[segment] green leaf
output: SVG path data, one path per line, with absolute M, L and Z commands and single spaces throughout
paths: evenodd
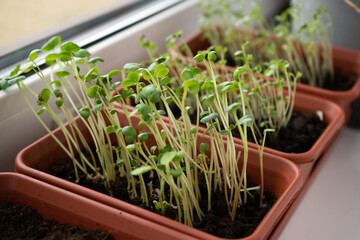
M 207 59 L 212 62 L 215 62 L 217 58 L 216 53 L 215 51 L 212 51 L 208 53 Z
M 18 77 L 8 80 L 8 84 L 11 85 L 12 85 L 18 82 L 18 81 L 22 81 L 25 80 L 26 77 L 24 76 L 18 76 Z
M 37 114 L 40 115 L 47 109 L 44 107 L 42 108 L 37 111 Z
M 161 96 L 161 90 L 156 87 L 152 85 L 147 85 L 147 86 L 143 88 L 142 92 L 141 92 L 144 98 L 153 103 L 155 103 L 159 101 Z
M 220 134 L 224 135 L 228 135 L 229 133 L 229 131 L 227 130 L 222 130 L 221 129 Z
M 207 134 L 213 127 L 211 124 L 205 131 L 202 135 L 203 136 Z
M 122 71 L 120 70 L 111 70 L 113 71 L 109 72 L 108 76 L 110 77 L 108 78 L 112 78 L 112 76 L 119 75 L 121 75 Z
M 38 51 L 41 51 L 38 49 L 34 49 L 36 50 L 32 50 L 29 55 L 28 57 L 28 61 L 35 61 L 37 59 L 38 55 Z
M 130 97 L 134 94 L 134 90 L 132 89 L 124 89 L 122 92 L 122 96 L 125 98 L 129 98 Z
M 166 169 L 166 167 L 162 164 L 157 164 L 157 169 L 162 170 L 160 171 L 165 171 Z
M 59 98 L 55 100 L 55 102 L 58 108 L 60 108 L 63 104 L 64 103 L 62 99 Z
M 94 113 L 96 114 L 103 109 L 103 104 L 101 103 L 97 105 L 94 107 Z
M 209 145 L 206 143 L 201 143 L 199 148 L 200 152 L 200 153 L 204 153 L 209 149 Z
M 276 110 L 272 111 L 271 110 L 270 116 L 277 116 L 278 115 L 278 111 Z
M 150 149 L 151 153 L 153 153 L 157 150 L 157 146 L 152 146 Z
M 183 82 L 183 86 L 188 89 L 189 92 L 193 94 L 197 94 L 199 92 L 200 88 L 200 83 L 199 81 L 194 79 L 189 79 L 191 80 L 186 80 Z
M 61 40 L 62 39 L 58 36 L 55 36 L 50 39 L 41 47 L 41 51 L 45 52 L 53 50 L 56 46 L 60 44 Z
M 143 141 L 147 141 L 149 133 L 147 132 L 141 132 L 138 136 L 139 139 Z
M 155 61 L 160 64 L 161 63 L 165 62 L 166 60 L 166 58 L 164 57 L 158 57 Z
M 86 93 L 89 98 L 94 98 L 96 97 L 98 92 L 100 88 L 100 86 L 99 85 L 95 85 L 93 86 L 86 90 L 88 91 Z
M 80 47 L 76 44 L 72 42 L 69 42 L 65 43 L 60 46 L 60 50 L 63 52 L 70 53 L 75 53 L 79 51 L 80 51 Z
M 62 52 L 59 54 L 60 60 L 60 61 L 65 62 L 71 61 L 72 59 L 72 55 L 70 53 Z
M 200 63 L 204 61 L 205 57 L 203 54 L 198 54 L 193 58 L 199 63 Z
M 45 58 L 46 61 L 53 61 L 59 58 L 59 54 L 55 53 L 52 53 L 48 54 Z
M 166 96 L 166 103 L 170 103 L 174 101 L 173 97 L 172 96 L 168 96 L 167 98 Z
M 58 89 L 54 89 L 53 92 L 55 96 L 55 97 L 60 98 L 64 97 L 63 96 L 62 92 Z
M 116 90 L 117 88 L 117 86 L 121 85 L 121 82 L 117 81 L 118 82 L 113 83 L 110 88 L 109 90 Z
M 157 65 L 154 71 L 155 75 L 158 79 L 160 79 L 164 77 L 169 73 L 169 69 L 164 66 L 166 65 L 162 64 L 158 64 L 160 65 Z
M 181 73 L 181 77 L 183 81 L 185 81 L 193 78 L 194 76 L 191 70 L 189 69 L 183 69 L 183 71 Z
M 180 169 L 170 169 L 170 174 L 175 177 L 177 177 L 181 176 L 181 175 L 183 172 L 182 168 L 178 168 Z
M 136 63 L 129 63 L 125 64 L 123 68 L 127 73 L 139 68 L 141 65 L 142 64 Z
M 108 128 L 107 126 L 105 130 L 107 134 L 115 133 L 116 132 L 116 128 L 113 126 L 108 126 Z
M 77 59 L 76 62 L 78 64 L 84 64 L 85 62 L 85 60 L 83 59 Z
M 118 101 L 123 97 L 120 95 L 116 95 L 112 97 L 109 101 L 109 103 L 112 103 L 116 101 Z
M 201 69 L 197 67 L 193 68 L 191 68 L 191 70 L 194 76 L 200 73 L 201 71 Z
M 159 63 L 155 62 L 153 63 L 148 67 L 148 71 L 151 71 L 149 72 L 154 73 L 155 69 L 158 64 Z
M 209 111 L 202 111 L 199 116 L 200 118 L 200 119 L 204 117 L 209 115 Z
M 23 73 L 27 73 L 34 69 L 34 67 L 35 66 L 31 65 L 28 67 L 24 70 L 23 69 Z
M 80 49 L 80 50 L 73 54 L 73 56 L 79 58 L 83 58 L 90 57 L 91 55 L 91 53 L 85 49 Z
M 167 166 L 169 165 L 171 161 L 175 158 L 176 154 L 177 154 L 176 151 L 169 151 L 171 152 L 167 152 L 163 153 L 160 159 L 160 164 Z
M 19 71 L 21 67 L 21 64 L 18 64 L 14 70 L 10 73 L 10 76 L 14 76 L 14 75 L 18 74 Z
M 225 86 L 222 90 L 222 92 L 234 92 L 238 89 L 234 86 L 232 85 L 229 85 Z
M 178 152 L 177 152 L 175 157 L 174 157 L 173 161 L 177 163 L 181 163 L 179 162 L 183 159 L 184 155 L 184 151 L 182 150 Z
M 164 110 L 158 110 L 159 115 L 166 116 L 166 111 Z
M 87 82 L 92 80 L 93 79 L 97 78 L 98 74 L 99 75 L 98 71 L 98 67 L 96 67 L 98 66 L 94 67 L 88 71 L 84 78 Z
M 206 123 L 219 117 L 219 114 L 217 113 L 212 113 L 204 117 L 199 121 L 202 123 Z
M 55 72 L 55 75 L 60 78 L 62 78 L 66 76 L 70 75 L 70 73 L 66 71 L 57 71 L 59 72 Z
M 91 58 L 88 62 L 88 63 L 93 64 L 99 62 L 104 62 L 104 59 L 103 59 L 99 57 L 93 57 L 95 58 Z
M 55 86 L 60 87 L 62 86 L 62 83 L 59 81 L 55 80 L 55 81 L 50 82 L 50 84 L 55 84 Z
M 135 107 L 138 108 L 140 112 L 142 115 L 146 115 L 150 113 L 151 111 L 151 107 L 145 104 L 139 104 Z
M 275 132 L 275 129 L 265 129 L 263 132 L 265 133 L 266 132 Z
M 240 80 L 239 76 L 244 73 L 247 72 L 251 74 L 251 70 L 247 69 L 249 68 L 241 67 L 239 67 L 234 71 L 233 76 L 235 81 L 239 82 Z
M 206 91 L 210 91 L 214 89 L 215 89 L 214 83 L 211 81 L 206 81 L 202 84 L 201 88 Z
M 111 110 L 110 113 L 112 115 L 119 113 L 118 112 L 118 111 L 114 109 L 115 110 Z
M 126 141 L 129 143 L 133 143 L 135 139 L 137 133 L 136 132 L 135 128 L 134 128 L 130 126 L 127 126 L 122 128 L 122 132 L 125 136 Z
M 86 119 L 90 116 L 90 112 L 91 112 L 89 108 L 87 107 L 82 107 L 79 111 L 80 116 L 84 118 L 85 119 Z
M 130 144 L 126 146 L 127 151 L 132 152 L 135 150 L 135 144 Z
M 131 171 L 131 174 L 135 176 L 141 175 L 151 170 L 153 170 L 153 167 L 149 166 L 143 166 L 139 167 Z
M 142 68 L 140 69 L 138 69 L 137 72 L 142 74 L 142 75 L 144 79 L 149 81 L 150 79 L 151 81 L 151 75 L 148 69 Z
M 121 85 L 121 87 L 128 87 L 135 84 L 139 82 L 140 78 L 139 74 L 136 72 L 130 72 L 127 76 L 126 81 L 125 79 Z
M 197 127 L 192 127 L 189 132 L 189 134 L 196 134 L 198 131 Z
M 245 124 L 246 122 L 247 126 L 249 126 L 253 125 L 255 121 L 254 116 L 250 115 L 245 115 L 239 119 L 239 124 L 243 125 L 244 124 Z
M 203 100 L 203 104 L 206 106 L 210 106 L 214 100 L 215 99 L 215 95 L 213 94 L 211 94 L 207 96 L 204 96 L 202 100 Z
M 240 107 L 241 107 L 241 103 L 237 102 L 234 103 L 228 106 L 225 110 L 226 113 L 230 112 L 231 113 L 235 111 Z
M 38 96 L 38 101 L 45 103 L 46 103 L 49 101 L 51 94 L 51 92 L 48 88 L 44 88 L 44 90 L 43 88 Z
M 7 81 L 4 77 L 1 81 L 1 90 L 6 90 L 9 86 L 8 79 Z

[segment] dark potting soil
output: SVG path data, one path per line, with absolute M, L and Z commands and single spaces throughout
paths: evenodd
M 289 153 L 301 153 L 309 151 L 313 145 L 327 127 L 326 121 L 320 119 L 316 113 L 309 113 L 303 114 L 299 112 L 293 111 L 292 116 L 286 128 L 282 128 L 279 132 L 276 138 L 270 135 L 274 133 L 269 133 L 265 142 L 265 146 L 271 148 L 281 151 Z M 240 134 L 236 127 L 232 132 L 233 136 L 240 139 Z M 250 142 L 254 142 L 254 139 L 249 129 L 248 135 L 248 139 Z M 190 116 L 192 120 L 195 120 L 195 116 Z M 202 125 L 203 128 L 207 126 Z M 257 139 L 261 139 L 258 136 Z M 263 129 L 260 130 L 262 133 Z
M 268 136 L 265 143 L 266 146 L 277 150 L 289 153 L 301 153 L 309 151 L 313 145 L 327 127 L 326 121 L 320 119 L 316 113 L 308 113 L 304 114 L 294 111 L 290 120 L 286 128 L 280 129 L 279 133 L 277 138 L 271 138 L 271 136 Z M 253 136 L 250 134 L 247 135 L 251 138 Z
M 355 83 L 358 77 L 358 74 L 353 72 L 342 71 L 341 69 L 335 69 L 334 76 L 332 81 L 328 75 L 324 81 L 324 85 L 322 88 L 327 90 L 336 91 L 345 91 L 350 90 Z M 301 79 L 300 83 L 301 82 L 307 84 L 307 83 L 306 79 Z
M 260 193 L 256 191 L 252 193 L 254 198 L 248 197 L 248 203 L 241 206 L 238 210 L 235 221 L 230 219 L 224 194 L 220 191 L 212 195 L 212 211 L 203 213 L 206 214 L 201 222 L 195 215 L 194 228 L 204 231 L 219 237 L 228 238 L 240 238 L 248 236 L 252 233 L 275 202 L 276 198 L 272 193 L 265 189 L 263 200 L 263 206 L 259 207 L 260 197 Z M 154 207 L 153 200 L 159 201 L 154 191 L 159 185 L 157 176 L 144 175 L 144 179 L 148 186 L 149 207 L 145 205 L 140 197 L 131 198 L 128 193 L 126 179 L 122 178 L 117 173 L 117 179 L 111 183 L 111 190 L 114 197 L 156 213 L 161 214 Z M 55 163 L 50 173 L 56 176 L 70 181 L 75 182 L 73 166 L 70 160 L 63 159 Z M 83 175 L 80 180 L 79 184 L 105 194 L 108 194 L 102 181 L 95 182 L 88 179 Z M 170 209 L 166 211 L 165 216 L 177 221 L 177 210 Z M 200 198 L 200 205 L 204 212 L 207 209 L 207 197 Z M 208 196 L 204 180 L 200 185 L 201 196 Z M 139 188 L 137 193 L 140 193 Z
M 42 239 L 58 239 L 81 240 L 107 240 L 112 238 L 107 232 L 96 230 L 87 230 L 83 228 L 59 223 L 50 219 L 45 219 L 34 209 L 21 204 L 7 203 L 0 203 L 0 239 L 4 240 L 25 239 L 31 239 L 35 240 Z

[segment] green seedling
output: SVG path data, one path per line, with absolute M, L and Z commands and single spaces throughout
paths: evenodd
M 289 71 L 295 74 L 300 71 L 303 74 L 302 81 L 313 86 L 323 87 L 324 85 L 332 83 L 334 73 L 332 59 L 332 53 L 329 38 L 329 33 L 331 29 L 331 20 L 329 15 L 325 8 L 319 7 L 313 15 L 312 20 L 303 24 L 297 29 L 292 29 L 291 21 L 297 20 L 301 9 L 295 4 L 278 15 L 273 20 L 269 20 L 264 17 L 262 13 L 261 4 L 258 2 L 251 5 L 245 1 L 236 2 L 229 0 L 222 1 L 208 0 L 200 2 L 201 15 L 200 19 L 205 35 L 209 40 L 213 46 L 226 46 L 229 50 L 230 56 L 237 65 L 244 63 L 242 58 L 237 57 L 237 52 L 245 42 L 250 42 L 248 49 L 248 53 L 252 54 L 254 63 L 265 67 L 264 63 L 276 59 L 283 59 L 289 62 Z

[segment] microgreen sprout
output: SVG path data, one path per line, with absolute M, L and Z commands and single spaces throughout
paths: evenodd
M 224 194 L 230 218 L 234 220 L 239 208 L 253 196 L 252 192 L 260 189 L 261 195 L 260 206 L 264 190 L 263 154 L 267 133 L 276 131 L 285 124 L 293 105 L 296 78 L 300 77 L 287 72 L 288 65 L 286 61 L 278 60 L 269 63 L 264 71 L 266 77 L 261 77 L 256 73 L 264 73 L 257 66 L 253 67 L 251 54 L 247 54 L 245 43 L 238 54 L 244 63 L 231 74 L 222 76 L 215 66 L 226 57 L 227 48 L 217 47 L 199 52 L 194 58 L 196 62 L 205 64 L 205 70 L 195 66 L 183 66 L 169 54 L 158 57 L 153 55 L 152 61 L 145 64 L 131 63 L 125 64 L 122 70 L 114 70 L 104 75 L 100 74 L 100 63 L 105 60 L 96 56 L 91 58 L 91 54 L 74 43 L 61 44 L 61 40 L 55 36 L 39 50 L 31 52 L 28 59 L 33 69 L 46 86 L 37 94 L 22 81 L 15 81 L 34 114 L 56 141 L 72 160 L 77 180 L 81 172 L 95 181 L 102 178 L 111 194 L 111 184 L 118 176 L 126 179 L 131 197 L 140 197 L 147 207 L 152 207 L 165 215 L 167 210 L 177 211 L 177 220 L 192 227 L 195 217 L 202 220 L 206 211 L 212 211 L 212 195 L 218 191 Z M 250 133 L 255 140 L 259 154 L 261 182 L 259 186 L 249 187 L 247 170 L 249 154 L 248 140 Z M 41 114 L 50 114 L 64 134 L 66 141 L 62 144 L 41 119 Z M 36 63 L 38 52 L 46 52 L 45 59 L 51 71 L 47 78 Z M 79 121 L 86 126 L 96 150 L 92 151 L 78 125 Z M 235 145 L 233 133 L 236 129 L 239 133 L 244 146 L 242 151 Z M 199 185 L 200 179 L 205 179 L 207 193 L 203 197 Z M 125 119 L 119 119 L 117 113 L 120 109 L 113 106 L 116 101 L 125 113 Z M 179 33 L 169 38 L 169 45 L 178 47 L 174 42 L 181 37 Z M 25 90 L 29 92 L 34 98 L 40 109 L 35 109 Z M 135 104 L 135 108 L 130 113 L 126 105 L 130 98 Z M 142 38 L 141 43 L 152 50 L 157 48 Z M 155 190 L 151 182 L 146 180 L 156 178 L 160 184 Z M 202 209 L 199 201 L 203 198 L 207 198 L 207 209 Z M 76 109 L 80 120 L 75 121 L 70 109 Z M 200 134 L 198 128 L 201 124 L 207 127 L 204 133 Z M 118 82 L 112 82 L 114 75 L 119 75 L 122 80 Z M 68 126 L 58 116 L 59 112 L 65 116 Z M 82 147 L 90 153 L 90 158 L 85 157 Z M 180 114 L 176 114 L 172 106 L 179 110 Z M 21 71 L 19 66 L 14 75 Z M 168 118 L 165 122 L 163 114 Z
M 114 167 L 116 162 L 112 154 L 113 148 L 110 134 L 116 133 L 117 139 L 117 154 L 122 163 L 119 167 L 121 172 L 128 180 L 130 192 L 136 197 L 136 188 L 132 177 L 131 155 L 126 151 L 127 141 L 133 141 L 133 131 L 125 130 L 127 126 L 121 126 L 116 114 L 116 110 L 113 104 L 115 100 L 125 105 L 124 98 L 117 95 L 112 97 L 111 92 L 117 84 L 111 85 L 112 76 L 123 74 L 120 70 L 114 70 L 105 75 L 100 75 L 97 63 L 105 61 L 98 57 L 90 58 L 91 54 L 86 50 L 71 42 L 61 44 L 61 37 L 54 37 L 42 46 L 40 50 L 34 50 L 29 54 L 28 61 L 31 65 L 31 69 L 39 76 L 45 87 L 37 94 L 22 81 L 16 81 L 20 91 L 37 118 L 54 139 L 73 161 L 77 181 L 79 181 L 79 170 L 89 178 L 95 180 L 100 178 L 104 180 L 106 186 L 111 194 L 110 182 L 115 180 L 116 176 Z M 64 144 L 55 136 L 39 116 L 46 113 L 50 115 L 61 129 L 66 139 Z M 92 151 L 72 114 L 71 109 L 78 109 L 77 114 L 90 133 L 97 151 Z M 38 52 L 46 53 L 44 58 L 51 71 L 49 77 L 45 77 L 45 75 L 37 64 Z M 40 109 L 36 110 L 26 91 L 34 96 Z M 80 145 L 90 154 L 90 158 L 85 156 Z M 59 114 L 64 115 L 68 126 L 60 119 Z M 79 155 L 79 159 L 75 157 L 77 152 Z
M 298 29 L 291 30 L 292 25 L 291 21 L 296 20 L 299 16 L 300 8 L 294 4 L 275 17 L 273 21 L 269 21 L 263 16 L 261 6 L 259 2 L 253 4 L 252 6 L 246 5 L 245 1 L 237 4 L 230 0 L 220 1 L 209 0 L 203 1 L 199 4 L 202 13 L 200 18 L 205 35 L 214 46 L 220 45 L 228 47 L 233 59 L 238 64 L 244 64 L 236 58 L 236 51 L 240 49 L 245 42 L 249 41 L 248 52 L 252 54 L 255 63 L 264 66 L 263 63 L 276 59 L 283 59 L 288 61 L 290 66 L 289 71 L 295 73 L 300 71 L 303 75 L 303 81 L 308 84 L 314 86 L 322 87 L 326 84 L 332 83 L 333 79 L 333 72 L 332 53 L 329 38 L 329 33 L 331 26 L 331 20 L 329 15 L 325 8 L 319 7 L 313 15 L 313 19 L 301 25 Z M 255 23 L 256 31 L 250 31 Z

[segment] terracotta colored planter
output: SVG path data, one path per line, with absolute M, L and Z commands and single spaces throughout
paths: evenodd
M 355 50 L 348 49 L 337 47 L 332 47 L 333 56 L 333 60 L 335 69 L 340 69 L 342 72 L 355 73 L 358 75 L 357 79 L 351 89 L 344 91 L 336 91 L 328 90 L 316 87 L 312 87 L 308 85 L 304 84 L 298 84 L 296 89 L 300 92 L 303 92 L 330 100 L 335 102 L 342 106 L 346 113 L 347 121 L 350 117 L 351 113 L 351 103 L 359 97 L 360 93 L 360 52 Z
M 358 75 L 356 80 L 354 84 L 351 89 L 344 91 L 335 91 L 323 89 L 318 87 L 314 87 L 306 84 L 298 83 L 297 86 L 297 92 L 301 92 L 313 95 L 319 97 L 324 98 L 337 103 L 342 106 L 346 113 L 346 120 L 350 119 L 351 111 L 350 104 L 359 97 L 360 93 L 360 51 L 352 50 L 333 46 L 332 48 L 334 68 L 338 69 L 342 72 L 355 73 Z M 194 53 L 198 52 L 196 51 L 207 49 L 210 45 L 209 41 L 204 38 L 203 31 L 200 30 L 188 37 L 185 41 L 193 52 Z M 200 67 L 204 69 L 206 67 L 201 63 L 196 63 L 196 61 L 190 58 L 185 57 L 186 60 L 192 62 Z M 226 66 L 227 70 L 232 72 L 234 67 Z
M 46 173 L 52 164 L 64 155 L 64 154 L 49 134 L 21 151 L 16 158 L 16 171 L 33 177 L 70 191 L 92 199 L 130 214 L 140 217 L 165 228 L 169 230 L 161 229 L 161 233 L 165 236 L 175 233 L 170 239 L 220 239 L 211 235 L 186 226 L 178 222 L 174 221 L 152 212 L 143 209 L 119 200 L 53 176 Z M 245 239 L 263 239 L 270 234 L 274 227 L 291 203 L 301 188 L 302 184 L 302 176 L 301 172 L 296 165 L 285 159 L 268 153 L 264 153 L 264 162 L 265 187 L 274 193 L 278 199 L 253 234 Z M 253 182 L 259 183 L 259 171 L 258 152 L 250 148 L 248 168 L 248 174 Z M 119 111 L 119 117 L 121 124 L 128 124 L 123 112 Z M 56 136 L 62 135 L 59 129 L 53 131 Z M 204 136 L 204 141 L 210 141 L 209 136 Z M 242 150 L 242 145 L 236 145 L 237 150 Z M 136 126 L 136 117 L 133 118 L 135 122 L 132 126 Z M 65 141 L 62 137 L 60 141 Z M 188 235 L 185 238 L 184 234 Z
M 156 239 L 185 239 L 186 236 L 171 230 L 165 231 L 164 227 L 127 213 L 76 194 L 24 175 L 15 173 L 0 173 L 0 202 L 22 203 L 35 209 L 45 218 L 55 219 L 58 222 L 83 227 L 87 229 L 97 229 L 109 232 L 114 239 L 146 239 L 156 236 Z

